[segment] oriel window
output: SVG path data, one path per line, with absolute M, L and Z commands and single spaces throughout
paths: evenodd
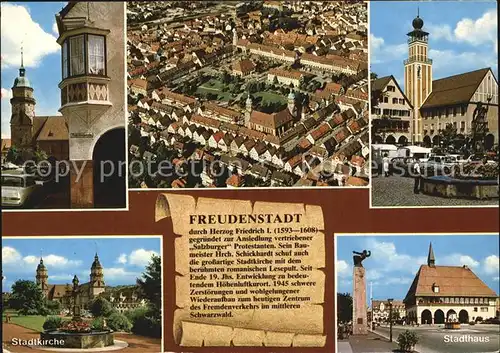
M 85 68 L 84 45 L 84 35 L 78 35 L 80 36 L 71 37 L 69 40 L 69 47 L 70 59 L 69 74 L 70 76 L 83 75 L 85 72 Z
M 104 36 L 90 35 L 88 37 L 88 42 L 89 74 L 96 75 L 105 75 L 105 52 L 104 54 L 105 49 Z
M 106 45 L 105 36 L 88 34 L 83 34 L 81 35 L 73 36 L 64 41 L 62 47 L 62 75 L 63 79 L 76 76 L 88 75 L 105 76 L 106 74 Z

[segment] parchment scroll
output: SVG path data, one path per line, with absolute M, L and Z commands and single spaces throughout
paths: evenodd
M 323 213 L 319 206 L 290 203 L 271 203 L 215 199 L 173 194 L 160 194 L 156 204 L 156 222 L 168 216 L 172 218 L 173 232 L 178 236 L 175 240 L 176 298 L 176 310 L 174 316 L 173 332 L 176 343 L 187 347 L 218 346 L 321 347 L 326 343 L 323 325 L 323 311 L 325 280 L 325 243 Z

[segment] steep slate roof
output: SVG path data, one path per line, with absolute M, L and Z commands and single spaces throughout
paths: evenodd
M 64 116 L 55 116 L 45 119 L 45 123 L 42 125 L 37 137 L 37 141 L 58 140 L 68 140 L 68 127 L 65 120 Z
M 496 293 L 491 289 L 480 279 L 472 271 L 468 266 L 439 266 L 431 267 L 427 265 L 421 265 L 409 290 L 405 298 L 404 302 L 415 296 L 465 296 L 472 297 L 476 296 L 487 297 L 496 297 Z M 434 293 L 432 286 L 434 283 L 439 286 L 439 293 Z
M 49 284 L 48 293 L 48 298 L 51 300 L 64 297 L 66 293 L 66 287 L 68 287 L 64 284 L 60 284 L 52 285 Z
M 439 106 L 452 105 L 469 102 L 480 84 L 486 75 L 491 69 L 489 68 L 485 68 L 478 70 L 469 72 L 436 80 L 433 81 L 432 86 L 432 91 L 423 104 L 421 108 L 429 108 Z
M 372 80 L 371 85 L 371 91 L 379 91 L 384 89 L 393 77 L 392 75 L 391 75 L 379 78 Z
M 388 85 L 391 80 L 392 79 L 408 104 L 409 106 L 413 108 L 413 106 L 409 100 L 406 96 L 404 92 L 400 87 L 397 81 L 392 74 L 381 78 L 376 79 L 371 81 L 371 92 L 381 91 Z

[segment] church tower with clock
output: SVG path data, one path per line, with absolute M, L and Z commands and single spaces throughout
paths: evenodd
M 404 85 L 405 95 L 407 96 L 414 108 L 412 125 L 410 126 L 412 143 L 422 142 L 423 136 L 423 129 L 421 119 L 420 109 L 423 103 L 431 93 L 432 89 L 432 60 L 428 58 L 428 38 L 429 34 L 423 30 L 424 21 L 418 16 L 412 21 L 413 30 L 407 34 L 408 38 L 409 52 L 409 56 L 404 62 L 405 69 L 404 72 Z
M 33 89 L 26 75 L 26 71 L 23 64 L 23 54 L 21 50 L 21 66 L 19 70 L 19 75 L 15 80 L 12 89 L 12 97 L 10 101 L 11 105 L 12 113 L 10 122 L 12 145 L 19 148 L 28 147 L 32 147 L 33 137 L 33 122 L 35 114 L 35 100 L 33 96 Z

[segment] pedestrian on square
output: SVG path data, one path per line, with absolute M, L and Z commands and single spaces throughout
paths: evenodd
M 421 175 L 420 162 L 418 158 L 417 158 L 413 166 L 414 179 L 414 193 L 419 195 L 421 183 Z
M 388 155 L 389 154 L 385 153 L 382 161 L 383 165 L 383 168 L 384 176 L 387 177 L 389 176 L 389 160 Z

